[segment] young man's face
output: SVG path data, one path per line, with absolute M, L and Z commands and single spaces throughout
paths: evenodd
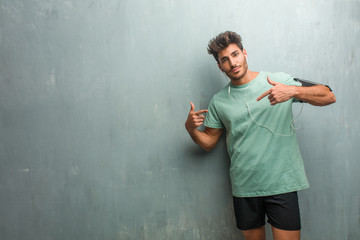
M 231 80 L 235 80 L 235 81 L 240 79 L 244 76 L 247 71 L 248 68 L 246 58 L 245 56 L 246 54 L 245 48 L 243 51 L 235 44 L 230 44 L 228 47 L 218 53 L 218 57 L 219 61 L 218 65 L 221 71 L 223 71 Z

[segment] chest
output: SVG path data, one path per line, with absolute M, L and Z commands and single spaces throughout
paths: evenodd
M 272 106 L 267 97 L 266 97 L 259 101 L 256 100 L 261 94 L 269 89 L 269 86 L 258 86 L 253 88 L 230 91 L 228 95 L 228 98 L 219 103 L 220 107 L 218 111 L 219 116 L 227 131 L 232 131 L 236 128 L 236 131 L 243 132 L 250 127 L 257 125 L 264 125 L 270 127 L 276 127 L 280 124 L 284 124 L 284 119 L 291 119 L 292 113 L 291 109 L 292 105 L 292 100 Z

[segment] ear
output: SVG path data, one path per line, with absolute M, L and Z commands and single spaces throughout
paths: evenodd
M 245 49 L 242 50 L 242 51 L 245 56 L 247 56 L 247 53 Z

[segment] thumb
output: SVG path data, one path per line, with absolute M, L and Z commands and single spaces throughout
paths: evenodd
M 269 83 L 270 84 L 274 86 L 278 83 L 276 82 L 271 80 L 270 77 L 267 77 L 267 79 Z
M 193 112 L 195 109 L 195 107 L 193 103 L 191 101 L 190 103 L 191 107 L 190 112 Z

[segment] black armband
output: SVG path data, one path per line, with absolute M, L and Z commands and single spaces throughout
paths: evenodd
M 329 89 L 332 93 L 332 89 L 327 85 L 321 84 L 314 82 L 310 81 L 297 78 L 294 78 L 294 80 L 299 82 L 301 83 L 303 87 L 308 87 L 316 85 L 323 85 L 329 88 Z

